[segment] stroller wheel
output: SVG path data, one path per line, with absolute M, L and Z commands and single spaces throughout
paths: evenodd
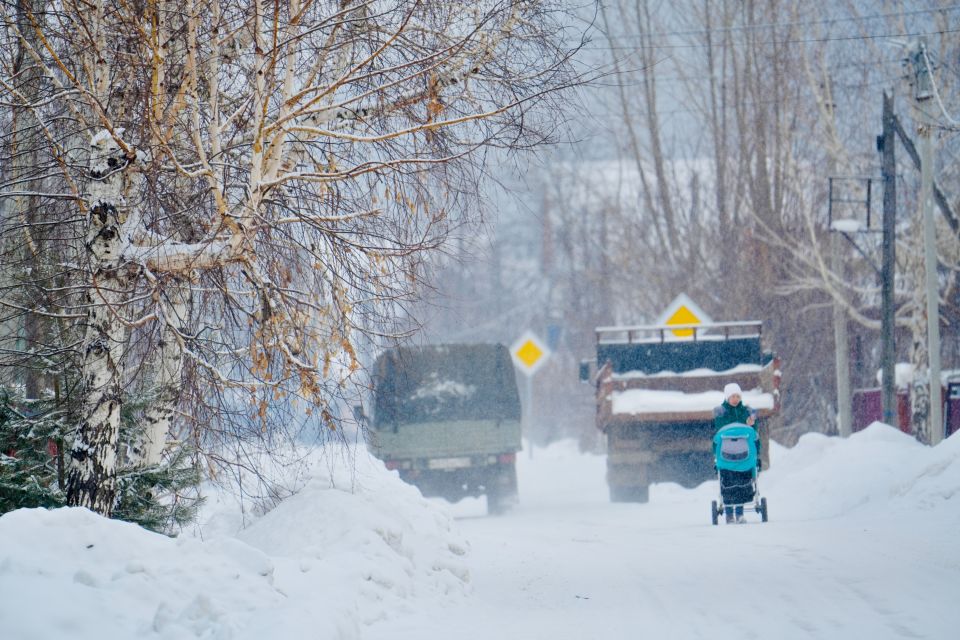
M 712 501 L 711 505 L 711 509 L 712 525 L 718 525 L 718 521 L 719 511 L 718 506 L 716 501 Z
M 767 500 L 764 496 L 761 500 L 760 508 L 761 514 L 762 522 L 768 522 L 768 511 Z

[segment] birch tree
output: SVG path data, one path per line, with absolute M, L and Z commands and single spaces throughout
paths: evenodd
M 5 38 L 22 46 L 46 82 L 43 94 L 32 98 L 20 92 L 4 64 L 3 99 L 34 115 L 42 141 L 45 185 L 34 193 L 50 222 L 77 231 L 57 264 L 70 283 L 64 294 L 39 305 L 46 316 L 72 324 L 82 397 L 67 484 L 68 502 L 109 515 L 116 501 L 117 466 L 156 463 L 169 442 L 194 441 L 212 463 L 235 464 L 222 448 L 227 440 L 263 443 L 271 437 L 280 406 L 298 402 L 331 429 L 336 429 L 336 400 L 360 366 L 357 353 L 366 340 L 396 334 L 398 311 L 412 299 L 424 253 L 441 246 L 451 226 L 469 219 L 487 148 L 530 148 L 548 140 L 561 89 L 578 82 L 567 62 L 578 41 L 567 42 L 566 18 L 547 3 L 509 0 L 470 4 L 397 0 L 367 2 L 164 0 L 139 4 L 101 0 L 91 5 L 65 0 L 43 12 L 27 11 L 27 23 L 3 7 Z M 130 447 L 121 446 L 119 428 L 124 399 L 133 388 L 148 392 L 152 404 L 142 414 L 143 431 Z M 13 180 L 5 181 L 1 195 L 12 198 Z M 6 308 L 19 308 L 8 294 Z

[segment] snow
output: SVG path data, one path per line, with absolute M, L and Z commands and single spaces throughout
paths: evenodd
M 915 376 L 914 364 L 907 362 L 895 363 L 894 372 L 895 386 L 900 387 L 908 386 L 913 383 Z M 883 380 L 883 369 L 878 369 L 876 376 L 877 383 L 882 386 Z
M 121 139 L 125 131 L 125 128 L 117 128 L 115 131 L 115 135 L 106 129 L 101 129 L 92 137 L 90 143 L 92 147 L 107 147 L 118 148 L 114 140 L 115 136 Z
M 711 391 L 695 393 L 686 393 L 678 391 L 662 390 L 630 389 L 623 391 L 613 391 L 612 396 L 612 413 L 617 414 L 662 413 L 676 412 L 711 411 L 724 402 L 723 391 Z M 773 394 L 755 391 L 745 391 L 742 395 L 742 402 L 753 409 L 771 409 L 775 406 Z
M 84 509 L 18 510 L 0 518 L 0 637 L 21 640 L 64 638 L 83 640 L 150 638 L 177 640 L 191 637 L 225 639 L 299 638 L 358 639 L 362 628 L 380 619 L 410 610 L 410 603 L 432 594 L 447 597 L 466 594 L 470 574 L 464 560 L 469 545 L 454 529 L 453 520 L 369 456 L 358 455 L 353 469 L 348 455 L 315 460 L 313 479 L 298 493 L 239 532 L 240 516 L 230 495 L 216 495 L 204 516 L 203 538 L 186 535 L 174 539 L 145 531 L 131 524 L 103 519 Z
M 476 386 L 472 385 L 468 385 L 458 382 L 450 380 L 441 380 L 433 373 L 431 379 L 424 385 L 420 387 L 412 394 L 411 399 L 415 400 L 422 399 L 439 399 L 444 400 L 454 397 L 467 398 L 473 396 L 476 392 Z
M 901 388 L 906 387 L 914 383 L 916 376 L 915 368 L 913 364 L 908 362 L 900 362 L 895 364 L 895 386 Z M 955 382 L 960 376 L 960 371 L 951 369 L 941 371 L 941 384 L 945 387 L 950 382 Z M 876 378 L 878 385 L 882 385 L 883 379 L 883 370 L 879 369 L 876 374 Z
M 833 220 L 831 224 L 831 230 L 846 233 L 856 233 L 861 231 L 863 226 L 859 220 L 853 219 L 842 219 L 838 220 Z
M 363 454 L 317 458 L 312 479 L 298 494 L 238 531 L 240 519 L 227 495 L 214 496 L 204 515 L 200 537 L 167 538 L 78 509 L 20 510 L 0 516 L 0 636 L 19 640 L 163 638 L 447 639 L 469 640 L 494 637 L 561 640 L 641 638 L 953 638 L 960 627 L 960 540 L 960 436 L 927 448 L 892 427 L 876 423 L 846 439 L 807 433 L 792 450 L 771 444 L 771 469 L 760 476 L 760 491 L 769 501 L 771 517 L 767 524 L 748 513 L 748 525 L 711 526 L 708 508 L 717 491 L 715 480 L 689 490 L 673 484 L 653 485 L 649 504 L 609 503 L 604 479 L 605 456 L 580 454 L 570 441 L 518 455 L 521 503 L 503 517 L 485 517 L 485 499 L 467 499 L 455 505 L 425 498 Z

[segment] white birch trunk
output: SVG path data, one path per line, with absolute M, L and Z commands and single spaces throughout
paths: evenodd
M 81 374 L 83 394 L 82 413 L 73 444 L 67 482 L 67 501 L 69 505 L 86 507 L 108 517 L 114 508 L 117 492 L 116 479 L 121 402 L 121 363 L 126 337 L 126 325 L 120 320 L 128 286 L 128 277 L 121 268 L 120 257 L 125 236 L 123 227 L 127 217 L 124 196 L 129 160 L 109 133 L 102 131 L 92 141 L 89 191 L 90 217 L 86 243 L 92 278 L 85 297 L 88 305 Z
M 182 390 L 183 356 L 181 337 L 185 332 L 189 323 L 191 292 L 188 283 L 178 282 L 165 290 L 167 300 L 161 302 L 164 326 L 162 330 L 156 365 L 154 385 L 151 401 L 144 414 L 142 431 L 138 435 L 132 452 L 136 459 L 131 461 L 134 465 L 141 466 L 157 465 L 161 462 Z
M 925 279 L 922 247 L 918 241 L 912 244 L 911 258 L 908 263 L 912 281 L 917 284 L 911 288 L 911 294 L 909 323 L 911 340 L 910 362 L 913 368 L 913 378 L 909 386 L 909 393 L 911 413 L 910 419 L 914 435 L 921 442 L 926 443 L 930 441 L 928 418 L 930 409 L 929 366 L 929 355 L 927 345 L 926 316 L 926 290 L 923 284 Z
M 930 443 L 930 436 L 928 427 L 930 407 L 929 366 L 925 327 L 921 325 L 924 319 L 922 315 L 916 314 L 911 320 L 911 335 L 912 339 L 911 362 L 914 372 L 914 376 L 909 388 L 909 393 L 911 412 L 911 426 L 916 439 L 923 443 Z

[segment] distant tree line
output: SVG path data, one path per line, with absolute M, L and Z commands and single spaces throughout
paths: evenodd
M 880 284 L 878 277 L 882 183 L 872 183 L 872 232 L 850 234 L 851 242 L 827 229 L 830 176 L 881 177 L 876 138 L 881 132 L 882 90 L 893 91 L 896 111 L 909 137 L 918 135 L 911 78 L 902 61 L 918 37 L 924 36 L 934 63 L 933 79 L 942 105 L 930 100 L 929 115 L 935 122 L 935 177 L 953 211 L 960 210 L 957 120 L 960 116 L 957 22 L 960 10 L 935 3 L 845 2 L 823 6 L 793 1 L 614 1 L 601 4 L 587 52 L 608 74 L 584 95 L 584 114 L 570 126 L 577 142 L 559 150 L 528 184 L 534 185 L 518 215 L 505 215 L 485 265 L 460 276 L 455 268 L 442 271 L 449 291 L 471 290 L 455 314 L 477 318 L 490 336 L 512 340 L 491 318 L 494 309 L 510 318 L 505 327 L 564 328 L 557 359 L 537 378 L 541 437 L 576 434 L 593 427 L 589 393 L 575 388 L 575 361 L 591 356 L 596 325 L 651 322 L 678 293 L 685 292 L 716 320 L 763 319 L 766 342 L 782 356 L 786 431 L 773 436 L 789 444 L 803 432 L 836 430 L 836 392 L 832 309 L 838 305 L 849 328 L 853 386 L 875 386 L 879 366 Z M 898 360 L 913 362 L 920 374 L 910 391 L 921 399 L 928 384 L 919 191 L 920 172 L 902 147 L 897 156 L 898 194 L 896 308 Z M 937 209 L 941 320 L 945 367 L 960 367 L 956 346 L 960 308 L 957 279 L 960 249 L 954 221 Z M 866 182 L 855 180 L 836 187 L 833 216 L 866 222 Z M 576 412 L 551 412 L 560 399 L 578 398 Z M 914 412 L 915 430 L 923 440 L 925 414 Z M 840 260 L 834 260 L 831 246 L 839 241 Z

